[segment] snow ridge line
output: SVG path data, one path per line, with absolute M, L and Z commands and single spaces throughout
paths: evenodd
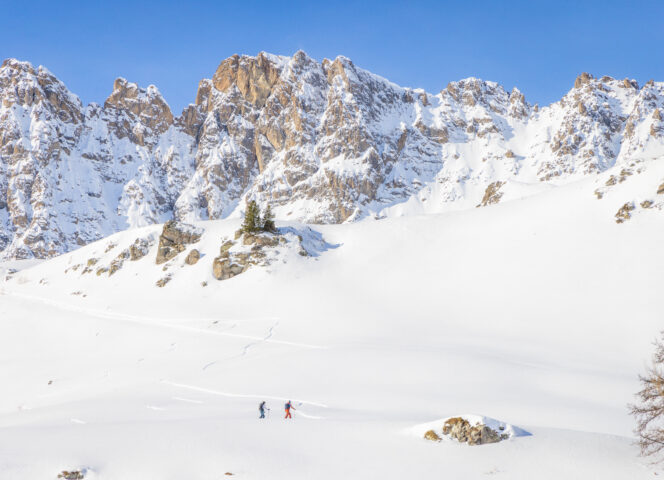
M 249 335 L 214 331 L 183 325 L 165 323 L 157 321 L 148 317 L 144 317 L 118 313 L 107 312 L 79 307 L 64 303 L 35 296 L 28 295 L 3 289 L 0 293 L 24 299 L 43 303 L 43 304 L 66 310 L 72 311 L 99 318 L 110 320 L 115 320 L 147 326 L 172 329 L 189 333 L 221 336 L 226 337 L 250 340 L 260 343 L 262 342 L 299 347 L 309 349 L 325 349 L 328 347 L 322 346 L 274 339 Z
M 160 380 L 163 384 L 176 387 L 209 394 L 228 397 L 241 398 L 272 399 L 273 400 L 288 401 L 289 399 L 284 397 L 250 394 L 240 394 L 224 392 L 190 385 L 173 382 L 165 380 Z M 326 405 L 321 403 L 298 399 L 291 399 L 293 401 L 302 404 L 304 404 L 322 408 L 330 408 Z M 309 417 L 313 419 L 317 417 Z

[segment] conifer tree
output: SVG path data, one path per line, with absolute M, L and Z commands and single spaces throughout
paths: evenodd
M 261 214 L 260 207 L 255 203 L 257 202 L 253 201 L 254 209 L 255 209 L 254 216 L 254 232 L 258 232 L 262 230 L 263 228 L 263 222 Z
M 263 217 L 263 230 L 269 232 L 276 232 L 276 227 L 274 221 L 274 215 L 269 204 L 268 204 Z
M 252 200 L 252 201 L 248 203 L 245 212 L 244 220 L 240 230 L 244 233 L 253 233 L 261 229 L 262 225 L 260 215 L 260 210 L 256 202 Z

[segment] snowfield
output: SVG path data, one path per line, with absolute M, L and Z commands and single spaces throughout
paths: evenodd
M 4 266 L 0 289 L 0 479 L 54 479 L 63 470 L 86 469 L 86 479 L 112 480 L 217 479 L 415 479 L 428 478 L 487 479 L 649 479 L 662 470 L 639 458 L 627 409 L 662 322 L 662 273 L 664 269 L 664 226 L 658 209 L 643 210 L 621 225 L 613 220 L 617 208 L 664 178 L 660 159 L 649 174 L 614 186 L 601 201 L 593 195 L 599 180 L 590 179 L 498 205 L 459 212 L 310 227 L 278 222 L 279 227 L 302 235 L 307 257 L 290 244 L 278 248 L 271 263 L 220 282 L 212 276 L 212 263 L 222 244 L 239 226 L 238 219 L 198 222 L 205 232 L 197 245 L 202 257 L 195 265 L 184 264 L 185 252 L 163 265 L 154 264 L 160 225 L 125 231 L 43 263 Z M 468 412 L 492 418 L 531 433 L 491 445 L 471 446 L 451 441 L 429 442 L 421 438 L 422 425 Z M 125 262 L 115 274 L 81 273 L 92 257 L 103 267 L 138 238 L 154 239 L 145 258 Z M 295 406 L 293 421 L 283 420 L 283 404 L 291 399 Z M 265 399 L 270 410 L 267 420 L 258 420 L 258 404 Z M 168 273 L 172 279 L 161 289 L 154 283 Z M 21 269 L 9 276 L 5 268 Z

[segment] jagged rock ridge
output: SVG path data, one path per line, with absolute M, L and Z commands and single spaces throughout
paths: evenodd
M 441 211 L 487 205 L 621 166 L 628 168 L 664 153 L 664 83 L 649 82 L 641 88 L 634 81 L 582 74 L 562 100 L 544 108 L 530 105 L 516 88 L 509 92 L 496 83 L 472 78 L 450 83 L 436 95 L 417 89 L 403 88 L 356 66 L 345 57 L 317 62 L 300 51 L 290 58 L 261 53 L 255 57 L 235 55 L 223 61 L 211 79 L 201 80 L 195 101 L 175 117 L 156 87 L 143 88 L 119 78 L 104 105 L 91 104 L 86 107 L 48 70 L 9 58 L 0 67 L 0 246 L 2 258 L 50 257 L 124 229 L 175 219 L 187 222 L 239 215 L 247 199 L 271 205 L 278 218 L 315 223 L 340 223 L 365 217 Z

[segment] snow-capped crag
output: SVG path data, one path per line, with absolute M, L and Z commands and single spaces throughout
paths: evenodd
M 271 55 L 232 56 L 221 63 L 212 78 L 200 81 L 195 101 L 176 118 L 155 86 L 145 89 L 119 78 L 104 105 L 84 105 L 48 70 L 9 58 L 0 69 L 0 255 L 4 258 L 51 257 L 124 229 L 163 222 L 171 218 L 189 222 L 240 215 L 248 198 L 272 207 L 278 218 L 313 223 L 342 223 L 370 215 L 387 216 L 468 208 L 519 197 L 598 173 L 597 198 L 614 183 L 646 171 L 649 163 L 664 155 L 664 83 L 649 82 L 641 88 L 633 81 L 581 74 L 568 94 L 549 107 L 531 106 L 517 89 L 508 92 L 496 83 L 472 78 L 450 83 L 436 95 L 417 89 L 403 88 L 355 66 L 348 58 L 340 57 L 319 63 L 300 51 L 291 58 Z M 644 191 L 646 208 L 661 208 L 664 195 Z M 625 199 L 625 204 L 637 209 L 635 199 Z

